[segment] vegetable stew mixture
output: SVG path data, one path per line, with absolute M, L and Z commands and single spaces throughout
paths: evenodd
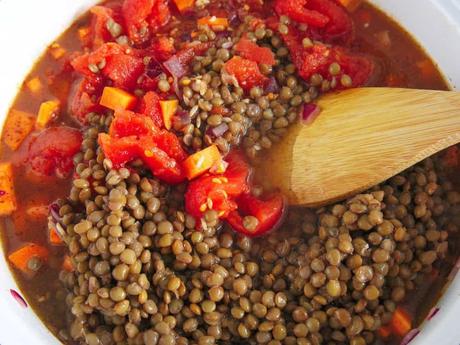
M 48 49 L 26 80 L 4 126 L 0 170 L 0 204 L 4 251 L 20 286 L 39 315 L 63 343 L 98 345 L 120 344 L 173 345 L 247 344 L 288 345 L 399 343 L 404 336 L 421 322 L 444 288 L 458 251 L 460 196 L 458 190 L 459 152 L 456 146 L 426 160 L 370 190 L 342 202 L 317 209 L 290 208 L 281 194 L 251 183 L 252 163 L 289 131 L 289 125 L 308 115 L 316 98 L 329 91 L 371 85 L 444 89 L 448 88 L 431 60 L 399 26 L 365 2 L 338 0 L 123 0 L 115 0 L 93 7 Z

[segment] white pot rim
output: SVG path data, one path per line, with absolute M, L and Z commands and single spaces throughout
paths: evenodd
M 0 46 L 4 48 L 0 57 L 0 122 L 3 124 L 7 111 L 27 73 L 46 47 L 77 17 L 93 4 L 96 0 L 46 0 L 34 1 L 0 0 Z M 458 60 L 460 53 L 460 0 L 370 0 L 401 23 L 422 45 L 437 63 L 453 89 L 460 88 L 460 71 Z M 0 334 L 0 344 L 7 345 L 28 344 L 41 345 L 60 344 L 29 308 L 22 308 L 11 296 L 10 288 L 19 291 L 3 256 L 0 256 Z M 460 329 L 457 325 L 460 317 L 460 275 L 456 275 L 447 291 L 436 306 L 439 310 L 433 318 L 422 325 L 421 333 L 412 341 L 410 345 L 459 345 Z M 456 268 L 460 269 L 460 260 Z M 28 23 L 26 28 L 23 23 Z

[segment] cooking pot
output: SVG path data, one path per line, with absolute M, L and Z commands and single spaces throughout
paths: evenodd
M 71 22 L 97 1 L 91 0 L 0 0 L 0 125 L 4 122 L 9 108 L 25 76 L 50 42 L 65 30 Z M 421 44 L 438 65 L 452 88 L 460 87 L 460 66 L 458 62 L 460 54 L 460 0 L 370 0 L 404 26 Z M 59 344 L 58 340 L 52 335 L 28 306 L 12 276 L 3 255 L 0 258 L 0 345 L 32 344 L 37 345 Z M 450 284 L 419 329 L 413 329 L 404 340 L 403 344 L 420 345 L 460 345 L 460 274 L 456 274 L 460 266 L 459 261 L 450 277 Z

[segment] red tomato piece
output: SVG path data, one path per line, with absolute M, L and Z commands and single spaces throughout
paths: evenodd
M 241 57 L 254 61 L 260 64 L 264 64 L 272 66 L 275 64 L 274 54 L 271 49 L 265 47 L 261 47 L 246 38 L 241 38 L 237 44 L 236 43 L 235 49 Z
M 238 209 L 230 213 L 226 219 L 226 220 L 234 230 L 240 233 L 251 237 L 263 235 L 279 226 L 283 217 L 286 205 L 284 197 L 278 194 L 269 197 L 264 199 L 259 199 L 251 195 L 250 193 L 246 193 L 237 198 Z M 243 216 L 253 216 L 258 220 L 258 224 L 252 231 L 245 228 L 243 224 Z
M 117 111 L 111 125 L 109 132 L 110 136 L 116 138 L 120 138 L 130 136 L 134 136 L 140 139 L 148 138 L 153 144 L 165 152 L 171 157 L 179 162 L 183 161 L 187 156 L 180 143 L 180 141 L 175 134 L 167 130 L 158 128 L 154 123 L 152 119 L 143 115 L 134 113 L 129 111 Z
M 168 4 L 168 0 L 156 0 L 154 3 L 151 14 L 149 18 L 149 23 L 152 30 L 156 32 L 159 29 L 168 23 L 171 17 L 171 15 Z
M 318 11 L 311 9 L 306 8 L 307 3 L 311 0 L 276 0 L 275 5 L 275 9 L 276 13 L 280 16 L 285 15 L 298 22 L 306 24 L 310 26 L 317 27 L 324 27 L 329 23 L 329 18 L 325 15 Z
M 126 110 L 117 110 L 111 124 L 109 131 L 109 136 L 116 138 L 121 138 L 131 136 L 135 136 L 136 138 L 140 138 L 144 136 L 150 136 L 153 130 L 157 130 L 153 123 L 151 119 L 143 115 L 137 114 L 133 112 Z
M 352 41 L 354 34 L 354 28 L 353 21 L 345 7 L 339 2 L 332 0 L 308 0 L 308 8 L 316 11 L 324 15 L 330 19 L 328 23 L 323 29 L 316 29 L 321 39 L 331 43 L 347 44 Z
M 149 34 L 148 30 L 149 26 L 155 32 L 169 21 L 171 14 L 166 0 L 125 0 L 122 7 L 122 12 L 127 28 L 129 37 L 136 43 L 143 43 L 149 38 Z
M 74 69 L 78 72 L 88 77 L 93 78 L 95 75 L 95 73 L 91 71 L 88 66 L 92 64 L 97 66 L 105 59 L 110 56 L 117 55 L 126 54 L 127 48 L 116 43 L 109 42 L 102 45 L 98 48 L 92 52 L 79 55 L 75 57 L 71 60 L 71 64 Z
M 211 205 L 213 210 L 217 211 L 220 218 L 225 218 L 229 213 L 237 208 L 236 202 L 229 195 L 228 190 L 235 191 L 242 188 L 240 185 L 234 185 L 233 183 L 223 182 L 222 178 L 218 176 L 203 175 L 189 183 L 185 197 L 185 206 L 188 213 L 199 220 Z
M 318 43 L 314 44 L 312 47 L 306 48 L 301 44 L 302 36 L 300 32 L 295 27 L 290 26 L 288 35 L 281 35 L 291 54 L 291 58 L 298 70 L 299 75 L 308 82 L 313 74 L 320 74 L 324 79 L 331 80 L 332 78 L 329 72 L 329 66 L 334 62 L 338 62 L 341 67 L 341 73 L 335 77 L 340 81 L 341 75 L 346 74 L 352 78 L 352 87 L 359 87 L 367 84 L 376 71 L 376 66 L 373 60 L 364 55 L 353 53 L 346 48 L 335 46 L 329 46 Z M 343 88 L 339 81 L 336 89 Z
M 94 48 L 98 47 L 112 39 L 111 33 L 107 30 L 106 24 L 109 19 L 113 18 L 113 10 L 107 7 L 103 6 L 95 6 L 89 10 L 93 15 L 91 22 L 90 36 L 91 40 L 90 44 Z
M 130 39 L 137 43 L 141 43 L 145 41 L 148 37 L 144 37 L 142 34 L 148 27 L 146 20 L 152 11 L 153 5 L 156 0 L 124 0 L 122 7 L 122 14 L 124 18 Z
M 135 87 L 137 80 L 144 71 L 145 67 L 142 58 L 125 54 L 117 54 L 117 55 L 106 56 L 106 65 L 102 71 L 103 75 L 104 75 L 113 81 L 115 87 L 126 89 L 131 89 Z
M 376 71 L 376 65 L 374 61 L 370 59 L 370 57 L 360 54 L 352 53 L 345 48 L 335 47 L 334 51 L 334 55 L 335 59 L 340 65 L 342 69 L 342 76 L 344 73 L 348 75 L 352 78 L 352 87 L 357 87 L 366 85 L 374 75 Z
M 231 211 L 236 210 L 237 206 L 235 199 L 243 193 L 249 193 L 249 187 L 248 181 L 250 177 L 251 171 L 250 167 L 245 161 L 241 153 L 236 151 L 231 153 L 225 158 L 229 164 L 227 169 L 224 174 L 214 175 L 203 175 L 189 183 L 185 197 L 186 211 L 190 214 L 197 218 L 201 218 L 206 210 L 210 208 L 217 211 L 220 218 L 225 219 Z
M 140 103 L 139 108 L 139 112 L 147 116 L 152 119 L 156 126 L 163 127 L 164 123 L 163 122 L 162 113 L 160 105 L 160 98 L 156 92 L 152 91 L 148 91 L 143 97 Z
M 81 80 L 76 82 L 76 83 L 73 87 L 69 97 L 68 109 L 71 115 L 79 122 L 86 125 L 87 120 L 86 118 L 88 113 L 99 110 L 100 107 L 98 103 L 93 100 L 93 98 L 89 92 L 91 88 L 88 81 L 84 79 Z
M 167 183 L 172 184 L 176 184 L 185 181 L 185 175 L 179 163 L 164 151 L 155 145 L 151 139 L 147 137 L 143 137 L 139 138 L 135 136 L 129 136 L 121 138 L 115 138 L 103 133 L 99 134 L 99 142 L 106 157 L 111 160 L 114 166 L 118 168 L 139 157 L 149 168 L 154 176 Z
M 133 160 L 139 157 L 149 167 L 153 175 L 162 180 L 168 183 L 174 184 L 179 183 L 185 180 L 185 175 L 180 163 L 188 156 L 182 147 L 180 142 L 175 134 L 166 130 L 158 128 L 150 117 L 132 112 L 128 111 L 117 111 L 112 122 L 109 130 L 109 134 L 99 134 L 99 141 L 104 153 L 112 162 L 116 167 L 120 167 Z
M 243 88 L 244 90 L 249 91 L 252 87 L 259 86 L 263 87 L 269 79 L 261 73 L 259 69 L 258 64 L 255 62 L 238 56 L 234 56 L 233 58 L 228 61 L 224 64 L 224 71 L 231 75 L 235 77 L 238 82 L 239 86 Z
M 175 184 L 183 182 L 186 179 L 185 174 L 181 166 L 177 160 L 170 156 L 164 151 L 158 147 L 154 144 L 148 144 L 148 139 L 145 144 L 141 144 L 143 151 L 141 156 L 144 162 L 148 165 L 154 176 L 167 183 L 171 184 Z
M 35 137 L 31 139 L 28 148 L 27 157 L 25 161 L 26 166 L 34 175 L 43 176 L 56 176 L 62 178 L 67 177 L 72 170 L 74 165 L 73 161 L 73 157 L 80 149 L 82 138 L 82 134 L 76 129 L 64 126 L 48 128 L 42 131 Z
M 130 136 L 122 138 L 115 139 L 104 133 L 100 133 L 98 139 L 101 147 L 106 157 L 112 161 L 113 165 L 117 168 L 123 167 L 127 163 L 133 160 L 138 157 L 139 152 L 138 147 L 138 138 L 134 136 Z
M 170 58 L 175 52 L 175 48 L 173 42 L 173 40 L 167 37 L 163 36 L 160 37 L 154 41 L 148 50 L 152 52 L 154 56 L 157 60 L 162 62 Z

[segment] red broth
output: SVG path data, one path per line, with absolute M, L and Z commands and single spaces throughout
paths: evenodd
M 41 268 L 39 273 L 33 276 L 25 275 L 12 267 L 12 272 L 30 304 L 52 332 L 62 336 L 61 330 L 67 328 L 71 321 L 64 299 L 66 295 L 59 278 L 63 257 L 67 252 L 66 246 L 50 246 L 48 235 L 48 220 L 46 216 L 32 214 L 31 207 L 49 205 L 59 198 L 65 198 L 70 193 L 71 179 L 55 179 L 32 181 L 27 177 L 25 169 L 15 168 L 14 179 L 18 208 L 10 217 L 1 218 L 3 251 L 7 255 L 24 243 L 33 242 L 49 248 L 50 254 L 48 263 Z M 437 68 L 428 55 L 400 25 L 369 4 L 364 3 L 350 15 L 355 22 L 356 38 L 352 45 L 353 51 L 372 55 L 378 63 L 379 70 L 371 84 L 381 86 L 403 87 L 446 90 L 448 86 Z M 60 100 L 61 109 L 66 109 L 72 82 L 74 78 L 70 68 L 66 64 L 71 53 L 82 49 L 78 31 L 86 28 L 91 21 L 88 13 L 79 19 L 50 46 L 36 64 L 26 79 L 12 107 L 32 114 L 36 114 L 42 102 L 52 99 Z M 415 295 L 408 298 L 404 304 L 415 319 L 414 324 L 419 323 L 439 296 L 439 292 L 446 283 L 446 278 L 455 258 L 450 253 L 431 281 L 422 282 Z M 13 151 L 2 141 L 1 162 L 18 161 L 21 151 Z M 76 121 L 65 111 L 61 111 L 57 123 L 78 128 Z M 194 24 L 194 17 L 183 17 L 180 28 L 185 36 Z M 458 236 L 453 235 L 450 248 L 453 254 L 458 247 Z M 37 77 L 40 81 L 41 87 L 35 91 L 31 90 Z M 396 337 L 388 342 L 395 343 L 401 339 Z M 437 288 L 427 289 L 429 283 Z

